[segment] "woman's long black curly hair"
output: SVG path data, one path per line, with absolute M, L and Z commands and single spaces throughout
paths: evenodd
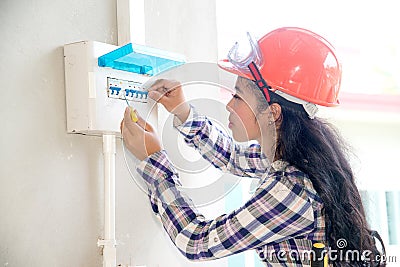
M 271 103 L 278 103 L 281 107 L 281 116 L 277 133 L 276 153 L 277 157 L 290 163 L 308 175 L 312 182 L 315 189 L 323 201 L 326 226 L 327 245 L 333 250 L 341 251 L 345 256 L 347 251 L 358 251 L 361 255 L 363 251 L 370 251 L 369 261 L 351 261 L 347 263 L 338 261 L 333 262 L 333 266 L 384 266 L 372 260 L 379 252 L 375 245 L 375 241 L 368 226 L 360 194 L 355 183 L 354 175 L 348 159 L 349 151 L 348 146 L 333 125 L 320 118 L 310 119 L 301 105 L 289 101 L 270 91 Z M 268 105 L 263 95 L 256 85 L 248 80 L 259 101 L 258 111 L 264 110 Z M 337 241 L 344 238 L 347 242 L 347 246 L 342 249 L 337 246 Z

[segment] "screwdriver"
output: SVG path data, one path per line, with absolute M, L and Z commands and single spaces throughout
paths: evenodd
M 325 250 L 325 245 L 322 243 L 314 243 L 312 247 L 313 254 L 312 255 L 311 263 L 311 267 L 327 267 L 328 265 L 328 259 L 326 254 L 324 250 Z
M 127 105 L 130 109 L 130 114 L 132 121 L 136 123 L 138 120 L 138 118 L 135 111 L 134 110 L 130 105 L 126 97 L 126 94 L 124 94 L 124 98 L 127 104 Z

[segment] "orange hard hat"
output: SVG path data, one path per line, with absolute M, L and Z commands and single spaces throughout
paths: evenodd
M 293 27 L 285 27 L 274 30 L 267 34 L 257 41 L 253 41 L 249 38 L 251 51 L 249 55 L 244 59 L 237 56 L 238 43 L 237 42 L 228 55 L 228 59 L 220 60 L 218 64 L 221 68 L 238 75 L 253 80 L 257 80 L 252 72 L 248 71 L 250 62 L 254 63 L 258 69 L 259 73 L 268 86 L 269 90 L 283 93 L 310 103 L 326 106 L 334 106 L 339 105 L 338 96 L 341 80 L 341 65 L 336 55 L 333 47 L 329 42 L 319 35 L 315 33 L 305 29 Z

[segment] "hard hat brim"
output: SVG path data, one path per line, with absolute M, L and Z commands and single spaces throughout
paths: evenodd
M 271 84 L 272 90 L 273 91 L 278 90 L 303 100 L 309 102 L 322 106 L 333 107 L 340 105 L 339 99 L 335 99 L 337 100 L 335 102 L 331 102 L 323 101 L 313 98 L 304 96 L 300 97 L 299 97 L 288 90 L 278 85 L 276 85 L 271 82 L 267 81 L 270 86 Z M 246 78 L 250 80 L 254 80 L 254 79 L 251 74 L 252 73 L 245 73 L 241 70 L 231 63 L 230 63 L 228 59 L 223 59 L 218 61 L 218 66 L 222 69 L 233 74 Z
M 230 63 L 228 59 L 223 59 L 218 61 L 218 67 L 226 71 L 248 79 L 253 80 L 253 78 L 250 72 L 249 73 L 245 73 L 241 70 L 240 70 L 231 63 Z

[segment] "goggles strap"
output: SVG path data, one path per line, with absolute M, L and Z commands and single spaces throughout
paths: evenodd
M 262 92 L 265 98 L 268 103 L 270 102 L 270 96 L 268 90 L 272 89 L 271 88 L 266 82 L 263 78 L 258 68 L 254 62 L 251 62 L 248 66 L 249 69 L 254 79 L 254 81 L 258 87 Z

